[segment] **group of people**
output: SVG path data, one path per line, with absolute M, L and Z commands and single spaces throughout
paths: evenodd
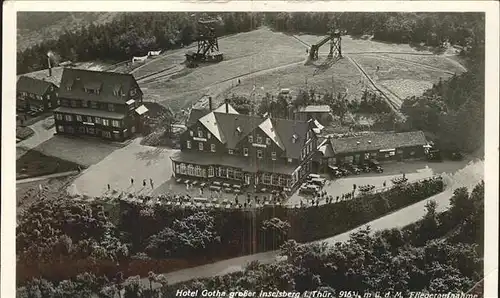
M 149 178 L 149 184 L 152 190 L 153 188 L 154 190 L 154 183 L 152 178 Z M 147 179 L 143 179 L 142 184 L 142 185 L 144 189 L 147 185 Z M 134 178 L 131 178 L 130 180 L 131 186 L 133 186 L 135 181 Z M 107 186 L 107 190 L 110 191 L 111 191 L 111 184 L 108 183 Z

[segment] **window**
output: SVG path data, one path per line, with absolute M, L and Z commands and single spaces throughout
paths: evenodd
M 199 151 L 203 151 L 203 143 L 201 142 L 197 143 L 199 144 Z
M 95 109 L 99 108 L 98 107 L 98 106 L 97 102 L 91 102 L 91 107 Z
M 112 120 L 112 126 L 115 127 L 120 127 L 121 125 L 120 126 L 120 121 L 118 120 Z
M 248 138 L 249 143 L 253 143 L 253 136 L 250 135 Z
M 232 155 L 234 154 L 234 151 L 231 149 L 229 149 L 228 152 L 231 156 Z
M 81 115 L 76 115 L 76 117 L 77 121 L 82 122 L 82 120 L 83 120 Z
M 298 137 L 295 133 L 292 137 L 292 142 L 295 143 L 297 142 L 298 138 Z
M 292 163 L 293 159 L 292 158 L 288 158 L 288 162 L 291 163 Z
M 215 144 L 211 144 L 211 152 L 216 152 L 216 145 Z
M 276 152 L 272 152 L 272 160 L 276 160 Z
M 262 137 L 258 136 L 257 137 L 257 143 L 260 144 L 262 143 Z
M 410 156 L 414 156 L 415 155 L 415 151 L 411 151 L 410 154 Z
M 50 100 L 50 94 L 47 94 L 46 98 L 49 100 Z
M 61 114 L 56 114 L 55 116 L 56 120 L 62 120 L 63 119 L 63 115 Z
M 185 164 L 181 164 L 180 166 L 180 170 L 181 174 L 186 174 L 186 165 Z
M 208 169 L 208 177 L 213 177 L 214 175 L 214 170 L 213 166 L 210 166 Z
M 49 101 L 48 103 L 47 101 L 48 108 L 51 108 L 52 107 L 52 103 Z
M 68 121 L 72 121 L 72 115 L 65 115 L 65 120 Z
M 92 116 L 87 116 L 87 122 L 94 123 L 94 120 Z
M 263 182 L 263 184 L 267 184 L 269 185 L 271 181 L 271 178 L 269 174 L 263 174 L 262 176 Z
M 57 131 L 60 132 L 64 132 L 64 129 L 62 125 L 58 125 L 57 127 Z
M 263 157 L 262 150 L 257 150 L 257 157 L 260 159 Z
M 175 173 L 180 173 L 180 165 L 179 164 L 175 164 Z
M 193 137 L 194 134 L 192 130 L 189 131 L 191 137 Z
M 95 123 L 97 124 L 101 124 L 101 118 L 97 117 L 95 117 Z
M 364 156 L 365 161 L 366 160 L 370 159 L 370 153 L 365 153 Z
M 41 95 L 37 95 L 36 97 L 38 100 L 42 100 L 42 96 Z
M 108 131 L 103 131 L 102 133 L 103 137 L 107 138 L 111 138 L 111 133 Z
M 243 148 L 243 154 L 244 156 L 248 156 L 248 148 Z
M 271 145 L 271 139 L 270 138 L 266 138 L 266 143 L 267 145 Z
M 112 103 L 108 104 L 108 111 L 114 112 L 115 110 L 114 104 L 110 104 Z
M 210 139 L 211 139 L 211 133 L 207 132 L 207 138 Z
M 107 119 L 102 119 L 102 125 L 107 126 L 109 126 L 109 120 Z
M 198 127 L 198 136 L 199 138 L 203 138 L 203 132 L 200 127 L 199 129 Z
M 195 176 L 201 177 L 202 175 L 201 167 L 198 165 L 195 167 Z
M 134 88 L 130 90 L 130 96 L 135 96 L 136 92 L 136 89 Z
M 57 103 L 57 105 L 60 106 L 61 102 L 58 98 Z
M 78 132 L 84 134 L 85 132 L 85 127 L 84 126 L 80 126 L 79 128 L 78 126 Z
M 194 166 L 190 164 L 187 168 L 188 168 L 188 175 L 193 176 L 194 174 Z
M 234 177 L 234 172 L 232 168 L 228 168 L 227 171 L 227 177 L 231 179 L 235 178 Z
M 77 101 L 75 100 L 71 100 L 71 107 L 77 107 Z
M 192 148 L 191 141 L 188 140 L 186 143 L 187 148 L 190 149 Z

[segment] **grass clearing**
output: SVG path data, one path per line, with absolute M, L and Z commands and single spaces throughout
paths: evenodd
M 75 163 L 61 159 L 56 157 L 50 156 L 45 155 L 35 150 L 29 150 L 28 152 L 19 158 L 16 162 L 16 179 L 21 179 L 51 174 L 77 170 L 79 165 Z
M 99 139 L 95 139 L 74 137 L 55 135 L 55 136 L 36 147 L 35 149 L 45 155 L 52 156 L 78 164 L 87 167 L 99 162 L 118 148 L 117 145 L 104 142 Z
M 407 60 L 412 62 L 421 64 L 427 66 L 442 69 L 445 71 L 455 72 L 458 74 L 464 72 L 464 69 L 455 63 L 451 61 L 444 56 L 438 56 L 440 55 L 432 56 L 409 55 L 401 54 L 383 54 L 381 55 L 398 60 Z M 417 67 L 419 66 L 414 66 Z
M 261 98 L 268 92 L 274 95 L 282 88 L 290 88 L 293 94 L 297 94 L 299 89 L 305 88 L 307 83 L 307 88 L 313 88 L 322 94 L 344 88 L 348 88 L 348 95 L 350 100 L 359 99 L 363 89 L 360 85 L 361 76 L 357 69 L 346 59 L 341 59 L 324 71 L 314 75 L 316 67 L 312 65 L 300 65 L 258 76 L 250 80 L 242 81 L 241 85 L 236 86 L 232 88 L 226 93 L 230 94 L 240 95 L 247 95 L 251 93 L 254 85 L 256 86 L 255 93 L 257 98 Z
M 440 78 L 447 79 L 451 75 L 446 73 L 416 66 L 405 63 L 382 59 L 371 56 L 356 55 L 354 58 L 365 70 L 368 75 L 376 82 L 386 87 L 401 98 L 404 98 L 408 96 L 421 94 L 426 88 L 430 87 L 434 83 L 438 82 Z M 379 71 L 376 67 L 380 67 Z

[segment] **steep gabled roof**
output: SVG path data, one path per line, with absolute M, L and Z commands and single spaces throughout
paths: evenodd
M 206 115 L 202 117 L 198 120 L 208 131 L 222 143 L 226 142 L 224 135 L 221 131 L 220 126 L 217 121 L 213 112 L 211 112 Z
M 285 148 L 281 140 L 276 132 L 276 130 L 270 118 L 268 118 L 258 126 L 274 143 L 283 150 L 285 150 Z
M 26 92 L 31 93 L 37 95 L 43 95 L 51 85 L 54 85 L 51 83 L 43 80 L 35 79 L 30 77 L 24 76 L 20 76 L 17 82 L 17 91 L 20 92 Z
M 310 128 L 310 123 L 305 121 L 292 120 L 282 119 L 272 119 L 273 125 L 283 144 L 285 148 L 285 153 L 287 158 L 300 158 L 301 154 L 301 150 L 304 145 L 306 141 L 306 135 Z M 295 137 L 295 143 L 294 140 L 294 135 Z
M 194 124 L 201 118 L 210 112 L 208 109 L 197 109 L 193 108 L 190 112 L 190 114 L 186 124 L 187 127 L 191 126 Z
M 71 68 L 65 68 L 62 75 L 59 93 L 59 97 L 63 98 L 96 101 L 108 103 L 124 103 L 129 97 L 128 95 L 130 90 L 137 85 L 137 84 L 134 78 L 131 74 L 127 74 L 111 72 L 94 71 Z M 90 94 L 85 92 L 84 88 L 95 89 L 99 89 L 99 94 Z M 121 90 L 118 96 L 116 94 L 116 90 Z M 121 96 L 123 92 L 126 96 Z M 70 86 L 71 90 L 66 89 Z M 137 92 L 141 92 L 139 88 Z
M 258 127 L 261 122 L 262 124 L 262 118 L 254 116 L 235 114 L 218 113 L 214 113 L 218 123 L 225 137 L 225 142 L 228 149 L 234 149 L 240 141 L 254 131 L 256 127 Z
M 331 144 L 333 149 L 336 154 L 343 153 L 365 151 L 371 151 L 385 149 L 389 149 L 413 146 L 422 146 L 428 143 L 427 142 L 424 133 L 421 131 L 411 131 L 413 132 L 391 133 L 387 133 L 371 135 L 365 135 L 357 137 L 342 138 L 336 139 L 331 139 Z

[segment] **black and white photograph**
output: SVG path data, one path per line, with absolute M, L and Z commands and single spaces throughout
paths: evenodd
M 14 120 L 9 124 L 2 120 L 2 175 L 2 203 L 2 297 L 35 298 L 295 297 L 316 298 L 498 298 L 498 64 L 498 2 L 478 1 L 468 9 L 457 1 L 438 4 L 424 1 L 404 2 L 392 9 L 390 2 L 360 1 L 354 5 L 317 2 L 315 6 L 279 2 L 272 8 L 261 1 L 170 5 L 157 1 L 99 1 L 27 3 L 11 8 L 12 29 L 3 38 L 13 49 L 3 53 L 13 68 L 3 72 L 12 82 L 9 95 L 2 94 L 2 118 Z M 3 194 L 8 184 L 13 192 Z M 13 143 L 15 126 L 15 162 Z

